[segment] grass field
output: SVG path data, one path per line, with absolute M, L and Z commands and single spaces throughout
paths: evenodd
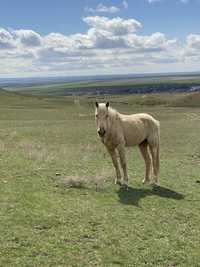
M 159 119 L 161 123 L 161 164 L 160 187 L 154 187 L 141 184 L 144 173 L 144 165 L 137 148 L 127 150 L 130 184 L 129 191 L 124 191 L 113 184 L 114 172 L 111 161 L 104 148 L 97 138 L 94 121 L 93 99 L 84 97 L 78 98 L 67 97 L 61 98 L 53 98 L 29 97 L 0 92 L 0 202 L 0 266 L 65 266 L 69 267 L 116 266 L 195 267 L 200 266 L 200 186 L 198 182 L 200 178 L 200 107 L 197 102 L 193 107 L 184 107 L 185 99 L 181 102 L 183 107 L 174 107 L 168 105 L 169 101 L 175 105 L 185 96 L 172 95 L 152 96 L 129 96 L 111 98 L 115 108 L 124 113 L 147 112 Z M 67 177 L 82 179 L 90 182 L 77 188 L 68 188 L 61 180 Z

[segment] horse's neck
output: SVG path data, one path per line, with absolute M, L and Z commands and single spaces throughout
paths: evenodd
M 120 125 L 121 125 L 120 120 L 120 113 L 113 109 L 111 109 L 110 114 L 111 119 L 110 124 L 110 128 L 111 134 L 115 134 L 116 128 L 117 130 Z M 113 129 L 114 131 L 114 132 L 113 133 Z
M 118 136 L 121 131 L 119 130 L 121 126 L 120 119 L 120 115 L 116 110 L 112 109 L 110 109 L 110 123 L 109 127 L 105 141 L 104 145 L 105 143 L 108 146 L 115 147 L 115 146 L 118 142 Z
M 118 115 L 119 113 L 115 110 L 111 108 L 110 107 L 110 111 L 109 109 L 112 124 L 116 122 L 116 121 L 119 116 Z

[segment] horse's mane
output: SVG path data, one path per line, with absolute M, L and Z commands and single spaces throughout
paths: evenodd
M 119 112 L 111 107 L 108 108 L 109 114 L 109 116 L 112 121 L 117 120 L 115 119 L 119 118 Z

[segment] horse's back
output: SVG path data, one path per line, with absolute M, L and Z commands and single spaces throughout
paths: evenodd
M 139 114 L 125 115 L 121 114 L 120 116 L 122 124 L 125 141 L 127 146 L 132 146 L 137 145 L 141 143 L 150 136 L 158 134 L 159 130 L 159 122 L 150 115 L 146 113 L 137 113 Z

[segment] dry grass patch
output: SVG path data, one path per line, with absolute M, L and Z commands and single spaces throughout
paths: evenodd
M 23 152 L 26 157 L 31 160 L 37 160 L 42 161 L 48 158 L 48 153 L 47 149 L 40 144 L 29 141 L 23 140 L 25 141 L 20 141 L 18 144 L 18 146 Z
M 5 150 L 5 145 L 1 140 L 0 142 L 0 153 L 4 152 Z
M 93 177 L 83 176 L 74 175 L 68 176 L 62 176 L 59 174 L 57 174 L 56 177 L 56 181 L 58 186 L 63 186 L 69 188 L 84 188 L 95 187 L 97 191 L 98 190 L 101 189 L 106 181 L 105 177 L 101 176 L 102 175 Z

